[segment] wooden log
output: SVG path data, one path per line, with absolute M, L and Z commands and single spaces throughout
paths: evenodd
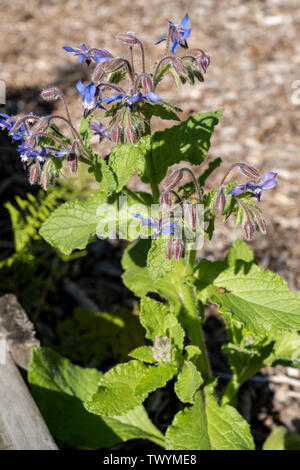
M 39 344 L 34 335 L 34 330 L 25 313 L 14 295 L 8 294 L 0 298 L 0 450 L 57 450 L 57 447 L 24 381 L 15 361 L 23 368 L 27 368 L 29 364 L 31 349 Z

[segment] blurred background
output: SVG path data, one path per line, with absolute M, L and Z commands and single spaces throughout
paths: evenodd
M 6 85 L 6 104 L 0 110 L 9 114 L 33 112 L 45 114 L 59 108 L 59 103 L 49 104 L 42 101 L 39 95 L 42 89 L 50 85 L 60 86 L 65 93 L 75 120 L 78 124 L 81 116 L 81 100 L 75 86 L 77 80 L 88 81 L 90 70 L 61 48 L 66 45 L 74 47 L 84 43 L 89 47 L 103 47 L 115 55 L 126 54 L 127 50 L 116 38 L 116 34 L 133 30 L 144 42 L 146 50 L 146 67 L 151 71 L 165 44 L 154 46 L 155 42 L 166 34 L 168 19 L 179 24 L 187 11 L 192 22 L 192 32 L 188 42 L 190 47 L 200 47 L 211 55 L 211 63 L 205 78 L 205 83 L 185 86 L 178 90 L 166 80 L 157 91 L 162 98 L 184 109 L 183 119 L 192 113 L 212 111 L 223 108 L 224 114 L 213 136 L 208 161 L 220 157 L 224 162 L 207 181 L 208 188 L 214 187 L 220 180 L 227 167 L 234 161 L 246 161 L 262 172 L 278 171 L 279 185 L 271 191 L 265 191 L 261 205 L 268 224 L 268 236 L 256 234 L 251 244 L 260 265 L 279 273 L 293 290 L 300 289 L 300 247 L 299 240 L 300 218 L 300 0 L 153 0 L 149 2 L 142 0 L 68 0 L 64 1 L 48 0 L 0 0 L 0 29 L 2 38 L 0 52 L 0 78 Z M 70 319 L 74 308 L 85 303 L 74 295 L 74 284 L 101 309 L 132 308 L 134 299 L 120 281 L 122 244 L 113 245 L 100 241 L 88 248 L 89 257 L 70 259 L 67 264 L 40 249 L 45 257 L 43 266 L 27 263 L 14 264 L 0 276 L 0 292 L 14 291 L 35 322 L 39 335 L 72 359 L 93 365 L 95 350 L 84 360 L 78 349 L 80 342 L 74 348 L 74 334 L 78 335 L 78 315 L 75 329 Z M 259 383 L 245 389 L 244 412 L 257 417 L 256 438 L 258 443 L 276 422 L 299 432 L 296 416 L 299 399 L 286 394 L 287 386 L 278 386 L 263 393 Z M 6 133 L 0 131 L 0 192 L 1 202 L 13 201 L 16 195 L 24 198 L 28 192 L 37 195 L 39 189 L 28 184 L 26 175 Z M 230 219 L 226 224 L 220 222 L 212 242 L 205 242 L 203 255 L 211 259 L 223 258 L 229 245 L 241 234 Z M 215 367 L 220 370 L 225 359 L 220 350 L 225 331 L 212 308 L 206 334 L 217 359 Z M 8 211 L 1 204 L 0 245 L 4 260 L 13 248 L 13 238 Z M 24 270 L 36 278 L 41 275 L 41 286 L 29 287 L 23 276 Z M 98 151 L 104 156 L 109 149 L 104 144 Z M 165 124 L 155 122 L 155 128 L 164 128 Z M 59 335 L 64 337 L 63 345 Z

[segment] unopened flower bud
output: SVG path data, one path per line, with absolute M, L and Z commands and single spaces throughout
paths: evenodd
M 126 129 L 126 135 L 129 142 L 133 145 L 135 144 L 135 134 L 132 126 L 128 126 Z
M 185 248 L 184 243 L 181 239 L 177 239 L 174 244 L 173 248 L 175 259 L 178 260 L 182 258 L 184 258 Z
M 115 145 L 116 144 L 119 142 L 121 135 L 121 129 L 119 125 L 114 125 L 111 130 L 111 135 L 112 141 Z
M 251 211 L 254 213 L 255 219 L 257 223 L 259 229 L 264 235 L 267 233 L 266 224 L 261 213 L 257 210 L 253 208 L 251 208 Z
M 173 255 L 173 243 L 171 238 L 166 244 L 165 249 L 165 255 L 167 260 L 171 260 L 171 259 Z
M 226 203 L 226 198 L 224 190 L 224 186 L 222 186 L 220 187 L 215 199 L 214 211 L 216 216 L 220 216 L 223 214 Z
M 71 150 L 67 157 L 67 161 L 69 173 L 74 174 L 77 172 L 78 166 L 78 158 L 75 152 Z
M 251 240 L 252 240 L 254 232 L 254 228 L 253 223 L 249 220 L 247 220 L 243 223 L 242 228 L 243 232 L 245 236 L 246 240 L 250 241 Z
M 45 191 L 49 188 L 50 182 L 50 172 L 51 160 L 49 160 L 43 167 L 41 176 L 40 181 L 40 183 Z
M 183 205 L 184 215 L 184 220 L 187 225 L 191 230 L 195 230 L 196 226 L 196 209 L 195 205 L 191 204 L 191 202 L 187 200 L 188 201 L 184 201 Z
M 56 100 L 60 97 L 60 93 L 61 94 L 59 89 L 55 87 L 51 87 L 51 88 L 44 89 L 41 93 L 42 98 L 47 101 L 52 101 Z
M 169 195 L 165 191 L 160 197 L 160 207 L 162 212 L 164 212 L 168 210 L 171 207 L 172 203 Z
M 142 86 L 145 93 L 146 94 L 152 92 L 153 92 L 154 88 L 152 79 L 149 75 L 145 74 L 143 74 L 141 82 L 142 82 Z
M 183 170 L 179 169 L 180 170 L 176 170 L 169 175 L 166 179 L 165 182 L 166 190 L 169 190 L 174 188 L 179 184 L 183 177 Z
M 245 163 L 239 163 L 239 167 L 242 174 L 250 178 L 258 179 L 260 178 L 260 174 L 258 170 L 255 168 Z
M 97 65 L 94 70 L 92 74 L 92 82 L 97 86 L 101 80 L 104 74 L 105 74 L 105 70 L 103 69 L 102 64 L 97 64 Z
M 204 73 L 206 73 L 208 67 L 210 63 L 210 56 L 204 52 L 196 57 L 196 61 L 199 66 L 200 66 Z
M 172 60 L 173 67 L 175 71 L 179 74 L 179 76 L 187 77 L 187 72 L 183 64 L 179 58 L 175 57 Z
M 38 182 L 40 171 L 40 167 L 39 162 L 35 162 L 30 168 L 29 177 L 29 181 L 32 186 L 34 184 Z
M 105 71 L 109 73 L 114 72 L 118 70 L 122 67 L 124 66 L 125 62 L 126 62 L 124 58 L 120 57 L 116 57 L 102 64 Z
M 35 136 L 47 130 L 49 126 L 49 120 L 46 118 L 40 118 L 39 120 L 35 122 L 31 129 L 33 135 Z
M 117 35 L 117 39 L 118 39 L 124 44 L 128 46 L 132 46 L 138 43 L 138 39 L 136 37 L 134 33 L 128 32 L 126 33 L 122 33 Z

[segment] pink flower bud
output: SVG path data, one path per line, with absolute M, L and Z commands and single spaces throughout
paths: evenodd
M 165 255 L 167 260 L 171 260 L 171 259 L 173 255 L 173 246 L 172 239 L 171 239 L 166 243 L 165 250 Z
M 226 198 L 224 190 L 224 186 L 220 186 L 219 190 L 215 199 L 214 211 L 216 216 L 220 216 L 223 214 L 226 203 Z
M 121 136 L 121 131 L 120 126 L 116 125 L 114 125 L 111 130 L 111 135 L 112 141 L 114 144 L 118 144 L 119 141 Z
M 246 240 L 250 241 L 251 240 L 252 240 L 254 232 L 254 228 L 253 225 L 250 220 L 246 220 L 243 224 L 242 226 L 242 230 L 245 236 Z
M 75 152 L 76 151 L 72 151 L 68 154 L 67 158 L 67 161 L 69 173 L 74 174 L 77 172 L 78 166 L 78 158 Z
M 267 233 L 266 224 L 261 213 L 257 210 L 253 208 L 251 208 L 251 211 L 254 213 L 255 219 L 257 223 L 259 229 L 264 235 Z
M 184 215 L 184 220 L 187 225 L 191 230 L 195 230 L 196 226 L 196 207 L 187 200 L 188 201 L 184 201 L 183 205 Z
M 34 184 L 38 182 L 40 171 L 40 167 L 39 162 L 37 162 L 30 167 L 29 177 L 29 181 L 32 186 Z
M 135 134 L 132 126 L 128 126 L 126 129 L 126 135 L 129 142 L 133 145 L 135 144 Z
M 41 133 L 41 132 L 45 132 L 48 129 L 49 125 L 49 120 L 46 118 L 40 118 L 39 120 L 35 122 L 35 123 L 32 127 L 32 134 L 35 136 Z
M 183 170 L 179 169 L 180 170 L 176 170 L 169 175 L 166 179 L 165 182 L 166 190 L 169 190 L 175 188 L 183 178 Z
M 47 101 L 52 101 L 57 100 L 60 96 L 60 91 L 58 88 L 52 87 L 53 88 L 48 88 L 43 90 L 41 93 L 42 98 Z
M 153 92 L 154 88 L 152 79 L 149 75 L 145 74 L 143 74 L 141 82 L 142 82 L 142 86 L 145 93 L 146 94 L 150 92 Z
M 97 64 L 97 65 L 94 70 L 91 77 L 94 84 L 97 86 L 99 82 L 100 82 L 102 78 L 105 73 L 105 71 L 102 66 L 102 64 Z
M 119 70 L 120 68 L 124 66 L 125 62 L 126 62 L 124 58 L 120 57 L 116 57 L 106 62 L 102 65 L 105 71 L 109 73 Z
M 172 203 L 170 198 L 168 194 L 169 193 L 163 193 L 160 197 L 160 207 L 162 212 L 164 212 L 171 208 Z
M 127 33 L 118 34 L 117 36 L 117 40 L 118 39 L 124 44 L 128 46 L 132 46 L 138 43 L 138 40 L 134 33 L 129 32 Z
M 175 259 L 178 260 L 181 258 L 184 258 L 185 248 L 183 241 L 181 239 L 177 239 L 175 243 L 174 242 L 174 247 L 173 247 Z
M 260 174 L 258 170 L 255 168 L 245 163 L 239 163 L 239 166 L 241 173 L 247 177 L 251 178 L 258 179 L 260 178 Z
M 196 57 L 196 61 L 199 66 L 200 66 L 204 73 L 206 73 L 208 67 L 210 63 L 210 56 L 204 52 Z
M 180 76 L 186 77 L 187 76 L 187 72 L 184 66 L 179 58 L 175 57 L 172 60 L 173 67 L 174 69 L 179 75 Z
M 50 170 L 51 160 L 49 160 L 44 166 L 42 172 L 40 180 L 40 183 L 46 192 L 50 185 Z

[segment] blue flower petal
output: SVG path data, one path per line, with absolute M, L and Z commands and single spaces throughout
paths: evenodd
M 268 180 L 275 178 L 277 175 L 277 173 L 273 172 L 269 172 L 267 173 L 261 178 L 260 183 L 261 185 L 265 183 Z
M 190 25 L 190 20 L 188 14 L 186 14 L 182 21 L 180 26 L 185 29 L 189 27 L 188 26 Z

